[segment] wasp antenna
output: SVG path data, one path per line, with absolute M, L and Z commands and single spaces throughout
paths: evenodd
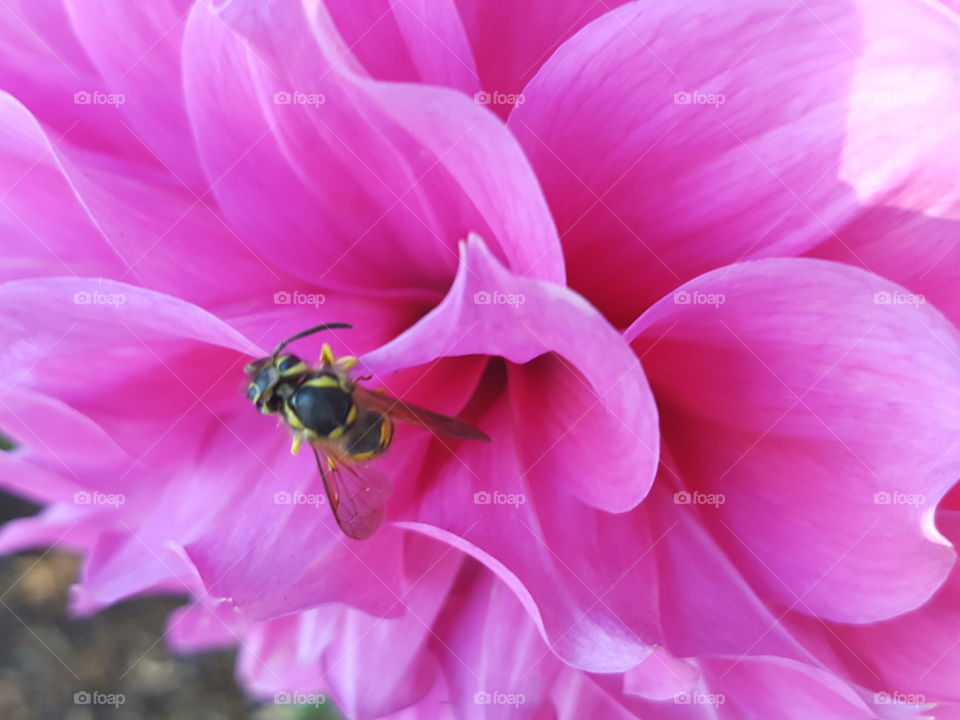
M 352 325 L 345 323 L 334 322 L 336 323 L 328 323 L 316 326 L 300 332 L 280 342 L 273 352 L 271 357 L 275 358 L 286 345 L 298 339 L 329 329 L 352 329 Z

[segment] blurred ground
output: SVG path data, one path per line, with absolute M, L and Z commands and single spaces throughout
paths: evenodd
M 171 656 L 161 638 L 169 612 L 183 602 L 175 598 L 146 598 L 123 603 L 92 618 L 70 621 L 66 616 L 67 591 L 76 574 L 77 560 L 65 554 L 35 552 L 0 558 L 0 720 L 281 720 L 329 720 L 336 717 L 329 708 L 301 708 L 279 705 L 259 705 L 249 702 L 233 682 L 233 652 L 210 653 L 194 656 Z M 0 493 L 0 522 L 35 512 L 35 507 Z M 123 705 L 77 704 L 74 693 L 123 694 Z

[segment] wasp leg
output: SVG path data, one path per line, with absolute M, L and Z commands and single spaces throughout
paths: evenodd
M 291 448 L 291 455 L 297 455 L 299 451 L 303 441 L 303 437 L 298 434 L 293 437 Z
M 335 357 L 329 344 L 325 343 L 321 347 L 320 361 L 323 366 L 335 366 L 346 372 L 355 367 L 358 362 L 356 356 L 344 356 L 340 358 Z
M 344 356 L 336 360 L 337 365 L 344 371 L 348 371 L 354 368 L 359 360 L 354 356 Z
M 322 365 L 327 366 L 332 366 L 336 361 L 329 343 L 323 343 L 319 359 Z

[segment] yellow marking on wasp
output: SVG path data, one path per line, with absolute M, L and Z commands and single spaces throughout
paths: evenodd
M 346 430 L 346 426 L 342 425 L 337 427 L 332 431 L 325 436 L 329 439 L 335 439 L 341 437 Z
M 304 429 L 304 425 L 296 414 L 288 407 L 284 404 L 283 409 L 284 417 L 288 424 L 297 429 Z
M 348 371 L 352 369 L 356 366 L 358 361 L 355 356 L 343 356 L 336 361 L 337 365 L 344 371 Z
M 306 372 L 307 368 L 306 363 L 301 362 L 291 368 L 285 370 L 280 372 L 281 377 L 294 377 L 303 373 Z
M 323 343 L 320 355 L 320 360 L 321 364 L 331 366 L 336 362 L 336 360 L 328 343 Z
M 356 405 L 352 404 L 347 416 L 346 421 L 346 425 L 352 425 L 355 421 L 357 417 L 358 413 Z
M 336 462 L 333 457 L 328 455 L 327 460 L 328 468 L 331 472 L 336 470 Z
M 302 436 L 298 435 L 294 435 L 291 448 L 291 454 L 296 455 L 298 454 L 303 441 Z
M 370 459 L 374 457 L 380 453 L 380 448 L 374 450 L 361 453 L 354 453 L 350 455 L 351 459 L 356 460 L 366 460 Z
M 327 375 L 310 379 L 303 383 L 303 386 L 324 387 L 333 387 L 340 388 L 341 384 L 337 378 Z

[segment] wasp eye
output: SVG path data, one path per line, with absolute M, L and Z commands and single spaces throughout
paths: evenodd
M 292 355 L 287 355 L 278 363 L 277 367 L 278 371 L 282 373 L 291 370 L 302 362 L 299 357 Z

